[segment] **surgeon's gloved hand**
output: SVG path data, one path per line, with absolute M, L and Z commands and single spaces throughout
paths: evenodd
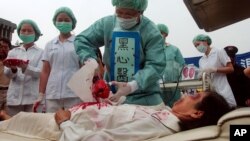
M 211 73 L 216 73 L 217 72 L 217 68 L 204 68 L 206 69 L 202 69 L 202 72 Z
M 109 100 L 114 102 L 118 102 L 121 97 L 122 96 L 126 96 L 130 94 L 131 93 L 132 93 L 138 89 L 138 85 L 136 81 L 134 80 L 132 81 L 127 83 L 125 82 L 121 82 L 113 81 L 111 82 L 113 86 L 114 84 L 118 89 L 116 93 L 112 96 L 109 99 Z
M 37 112 L 37 109 L 40 104 L 43 100 L 45 96 L 43 95 L 45 94 L 40 92 L 37 100 L 35 100 L 35 102 L 33 104 L 33 109 L 32 107 L 33 111 L 33 112 Z

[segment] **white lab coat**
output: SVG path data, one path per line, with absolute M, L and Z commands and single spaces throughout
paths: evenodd
M 216 68 L 225 67 L 228 62 L 231 62 L 230 58 L 229 58 L 224 49 L 220 50 L 215 48 L 212 48 L 208 56 L 204 55 L 199 61 L 199 66 L 202 71 L 202 69 L 211 68 Z M 236 106 L 236 102 L 232 91 L 227 79 L 226 74 L 222 73 L 213 73 L 211 77 L 212 85 L 216 92 L 224 97 L 229 104 L 230 106 L 234 107 Z
M 22 72 L 21 68 L 18 68 L 18 71 L 15 73 L 12 72 L 10 68 L 5 67 L 4 69 L 4 73 L 7 77 L 11 79 L 9 86 L 9 88 L 7 94 L 7 105 L 11 105 L 13 106 L 18 105 L 22 105 L 33 104 L 33 102 L 37 99 L 39 92 L 38 93 L 39 78 L 42 66 L 42 61 L 41 61 L 43 53 L 43 50 L 39 48 L 35 45 L 34 45 L 26 50 L 23 46 L 15 48 L 9 51 L 7 59 L 8 58 L 13 58 L 25 60 L 29 60 L 29 62 L 25 72 Z

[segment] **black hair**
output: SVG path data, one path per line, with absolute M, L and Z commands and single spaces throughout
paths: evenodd
M 9 48 L 10 50 L 11 48 L 11 43 L 9 39 L 5 38 L 0 38 L 0 41 L 2 41 L 8 44 Z
M 225 99 L 220 95 L 214 92 L 210 92 L 206 91 L 206 96 L 200 101 L 202 102 L 197 103 L 195 107 L 196 109 L 204 112 L 204 113 L 200 119 L 198 119 L 191 121 L 184 122 L 180 123 L 181 129 L 183 130 L 187 130 L 200 127 L 212 125 L 216 125 L 219 119 L 225 114 L 233 110 L 229 105 Z

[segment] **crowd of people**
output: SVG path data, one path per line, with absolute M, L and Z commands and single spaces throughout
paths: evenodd
M 186 63 L 179 48 L 167 42 L 166 39 L 169 34 L 169 30 L 166 24 L 156 24 L 143 14 L 148 4 L 148 0 L 112 0 L 112 4 L 115 8 L 115 14 L 101 18 L 79 34 L 75 36 L 70 32 L 76 27 L 77 19 L 71 9 L 67 7 L 61 7 L 55 11 L 52 21 L 60 34 L 47 43 L 44 50 L 40 49 L 35 43 L 42 34 L 37 24 L 32 19 L 23 19 L 17 27 L 17 33 L 22 42 L 22 46 L 11 49 L 11 42 L 6 39 L 0 39 L 0 104 L 1 108 L 0 119 L 16 119 L 11 117 L 15 115 L 19 118 L 25 117 L 21 111 L 32 113 L 39 104 L 44 103 L 46 115 L 51 118 L 55 117 L 55 126 L 61 127 L 51 132 L 60 132 L 60 141 L 75 140 L 128 140 L 128 134 L 134 140 L 139 140 L 167 135 L 184 130 L 215 124 L 221 116 L 237 106 L 250 106 L 249 88 L 250 74 L 250 68 L 243 68 L 235 63 L 235 55 L 238 49 L 233 46 L 226 47 L 225 50 L 212 47 L 212 39 L 207 35 L 200 34 L 194 37 L 193 44 L 198 51 L 204 54 L 199 61 L 199 71 L 208 73 L 211 77 L 212 90 L 197 93 L 193 95 L 182 95 L 179 87 L 161 90 L 159 83 L 160 78 L 165 83 L 176 82 L 180 81 L 182 70 Z M 74 106 L 86 102 L 78 97 L 67 85 L 72 75 L 90 61 L 95 61 L 99 63 L 100 68 L 96 71 L 96 75 L 107 82 L 111 82 L 112 95 L 108 99 L 113 102 L 119 101 L 121 97 L 127 97 L 121 105 L 117 106 L 107 105 L 98 109 L 96 105 L 85 108 L 79 108 L 77 112 L 69 110 Z M 5 59 L 14 59 L 23 60 L 18 64 L 4 63 Z M 101 122 L 94 121 L 86 117 L 103 115 Z M 24 121 L 25 125 L 19 125 L 25 128 L 33 126 Z M 103 58 L 99 48 L 104 46 Z M 114 111 L 111 115 L 106 114 L 110 109 Z M 30 117 L 30 121 L 34 120 L 35 115 Z M 96 114 L 91 116 L 91 110 Z M 239 85 L 239 82 L 243 83 L 247 85 Z M 166 105 L 172 108 L 167 110 Z M 140 130 L 145 127 L 149 130 Z M 37 121 L 31 123 L 42 122 L 47 121 Z M 129 113 L 135 116 L 130 117 Z M 150 132 L 149 136 L 144 135 Z

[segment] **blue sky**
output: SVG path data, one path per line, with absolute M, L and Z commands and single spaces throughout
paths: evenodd
M 170 32 L 167 41 L 176 46 L 180 49 L 184 57 L 192 57 L 202 55 L 192 46 L 192 40 L 194 36 L 201 33 L 204 34 L 208 34 L 213 40 L 212 46 L 219 48 L 223 48 L 228 45 L 236 45 L 239 49 L 239 53 L 250 52 L 250 18 L 226 27 L 212 32 L 206 32 L 203 30 L 199 29 L 183 2 L 183 0 L 149 0 L 149 4 L 144 14 L 146 16 L 156 23 L 163 23 L 168 25 Z M 52 20 L 53 15 L 56 9 L 62 6 L 67 6 L 72 9 L 78 21 L 73 34 L 78 34 L 101 17 L 114 14 L 114 8 L 111 4 L 111 0 L 1 0 L 0 11 L 0 18 L 3 18 L 17 24 L 23 19 L 32 19 L 36 21 L 43 35 L 36 43 L 39 47 L 43 48 L 47 42 L 57 36 L 59 33 L 53 25 Z M 17 40 L 21 40 L 17 36 L 15 31 L 12 42 L 14 44 Z

